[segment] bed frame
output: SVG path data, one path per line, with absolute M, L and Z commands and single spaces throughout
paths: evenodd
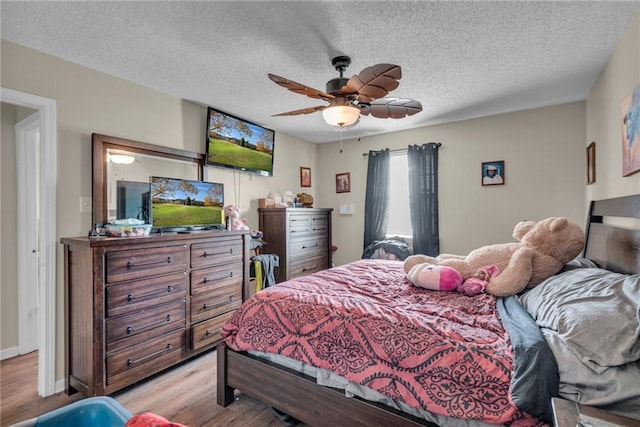
M 327 427 L 338 425 L 361 426 L 381 425 L 388 426 L 435 426 L 426 421 L 392 409 L 384 405 L 346 396 L 343 391 L 317 385 L 315 379 L 242 352 L 236 352 L 230 349 L 222 341 L 217 348 L 217 403 L 224 407 L 234 402 L 236 389 L 284 412 L 309 425 Z M 605 223 L 604 217 L 640 218 L 640 194 L 591 202 L 586 229 L 586 242 L 583 256 L 589 258 L 610 270 L 629 274 L 640 273 L 640 229 L 623 228 Z
M 605 217 L 611 217 L 610 221 L 621 218 L 636 219 L 640 218 L 640 194 L 591 202 L 589 214 L 587 221 L 586 233 L 587 241 L 583 256 L 592 260 L 609 270 L 627 274 L 633 274 L 640 273 L 640 230 L 618 227 L 605 222 Z

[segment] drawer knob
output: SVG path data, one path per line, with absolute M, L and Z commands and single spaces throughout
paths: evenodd
M 206 304 L 205 302 L 203 305 L 203 310 L 207 310 L 208 306 L 207 302 Z
M 230 254 L 233 254 L 233 248 L 230 248 L 229 251 Z
M 167 314 L 166 319 L 167 322 L 170 322 L 171 320 L 171 315 L 169 314 Z
M 127 334 L 131 334 L 133 330 L 134 329 L 130 326 L 127 326 L 126 331 Z
M 205 250 L 202 256 L 204 257 L 202 258 L 206 258 L 208 255 L 208 254 Z
M 231 296 L 233 295 L 229 296 L 229 302 L 232 302 L 233 300 L 233 296 Z
M 208 280 L 205 276 L 203 279 L 203 283 L 205 284 L 209 281 Z
M 132 294 L 128 294 L 127 297 L 127 301 L 130 302 L 134 299 L 133 295 Z
M 207 337 L 212 334 L 209 330 L 206 330 L 205 332 L 205 336 Z
M 233 276 L 233 272 L 230 272 L 229 275 L 230 278 L 234 277 Z

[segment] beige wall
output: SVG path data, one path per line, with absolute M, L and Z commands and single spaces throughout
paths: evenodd
M 586 201 L 604 198 L 623 196 L 640 192 L 640 172 L 627 177 L 622 177 L 622 113 L 621 106 L 624 99 L 629 96 L 640 82 L 640 14 L 637 14 L 622 38 L 613 54 L 598 79 L 587 99 L 586 108 L 587 125 L 585 146 L 594 140 L 596 144 L 596 183 L 586 186 Z
M 557 106 L 457 122 L 390 134 L 345 141 L 340 155 L 338 144 L 324 144 L 318 147 L 318 163 L 323 165 L 322 185 L 318 193 L 325 206 L 334 208 L 334 242 L 339 248 L 335 255 L 336 265 L 358 259 L 362 252 L 367 159 L 362 154 L 369 150 L 405 148 L 409 145 L 430 142 L 439 142 L 443 144 L 439 152 L 439 204 L 441 249 L 443 253 L 464 254 L 481 245 L 510 241 L 514 225 L 522 219 L 536 220 L 551 216 L 566 216 L 581 225 L 585 222 L 584 209 L 584 102 Z M 481 161 L 505 160 L 505 186 L 481 186 Z M 350 172 L 352 180 L 352 193 L 335 193 L 335 173 Z M 354 203 L 354 215 L 337 215 L 339 204 Z
M 3 350 L 9 349 L 9 355 L 14 355 L 19 343 L 17 322 L 19 314 L 18 310 L 17 239 L 17 208 L 17 196 L 16 192 L 17 182 L 15 135 L 15 124 L 37 111 L 32 109 L 5 103 L 1 103 L 1 127 L 0 168 L 1 172 L 0 199 L 0 307 L 1 312 L 0 319 L 3 326 L 0 332 L 0 354 L 4 357 Z
M 344 142 L 344 152 L 340 155 L 338 143 L 315 145 L 277 132 L 275 151 L 275 174 L 273 178 L 234 173 L 220 168 L 207 168 L 208 180 L 225 183 L 225 202 L 239 205 L 252 228 L 257 227 L 256 200 L 272 191 L 299 190 L 299 166 L 311 166 L 313 187 L 305 190 L 315 196 L 316 206 L 334 208 L 334 243 L 339 246 L 335 263 L 340 264 L 359 258 L 362 249 L 364 193 L 367 158 L 361 155 L 371 149 L 396 148 L 433 141 L 444 143 L 440 153 L 440 205 L 441 247 L 443 252 L 464 253 L 485 243 L 509 241 L 514 223 L 524 218 L 537 219 L 553 215 L 565 215 L 582 225 L 586 221 L 586 200 L 636 193 L 640 190 L 640 174 L 621 178 L 620 104 L 640 80 L 639 21 L 636 17 L 586 101 L 435 126 Z M 79 214 L 79 197 L 91 196 L 91 133 L 95 132 L 199 152 L 204 152 L 205 108 L 2 40 L 1 86 L 57 100 L 58 111 L 58 237 L 84 235 L 91 225 L 91 214 Z M 506 160 L 506 186 L 486 187 L 480 186 L 480 161 Z M 58 297 L 57 378 L 62 378 L 63 346 L 61 249 L 58 254 Z M 598 179 L 595 185 L 585 186 L 585 147 L 592 140 L 597 141 Z M 352 189 L 350 193 L 335 194 L 335 173 L 351 172 Z M 337 214 L 338 205 L 346 203 L 354 204 L 355 214 L 349 216 Z M 0 200 L 9 197 L 3 185 Z M 5 224 L 4 202 L 1 220 Z
M 1 67 L 2 87 L 57 100 L 58 127 L 57 237 L 86 235 L 91 226 L 91 213 L 80 213 L 80 197 L 90 197 L 92 192 L 91 179 L 91 134 L 94 132 L 204 153 L 206 107 L 172 97 L 144 87 L 2 40 L 1 48 L 2 56 Z M 299 140 L 282 133 L 276 133 L 274 177 L 263 177 L 211 167 L 207 168 L 208 180 L 225 183 L 225 202 L 239 205 L 251 228 L 257 228 L 257 199 L 273 191 L 287 191 L 299 192 L 299 165 L 310 166 L 316 180 L 315 144 Z M 63 288 L 62 247 L 58 249 L 57 284 L 57 363 L 56 378 L 63 378 Z M 15 188 L 6 190 L 3 184 L 1 198 L 15 197 Z M 2 289 L 3 297 L 17 292 Z M 7 259 L 3 246 L 2 256 L 4 265 Z M 3 133 L 3 149 L 6 140 Z M 3 316 L 2 329 L 6 325 Z
M 0 321 L 2 325 L 0 332 L 0 351 L 18 346 L 18 332 L 17 327 L 18 317 L 17 258 L 16 248 L 17 242 L 16 226 L 17 222 L 16 197 L 16 158 L 14 125 L 17 121 L 17 106 L 1 103 L 1 113 L 0 184 L 0 242 L 1 246 L 0 269 Z

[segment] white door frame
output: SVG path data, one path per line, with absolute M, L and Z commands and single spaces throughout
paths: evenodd
M 39 310 L 38 323 L 38 394 L 45 397 L 55 393 L 56 326 L 57 322 L 56 313 L 56 251 L 57 247 L 56 230 L 57 153 L 57 105 L 55 100 L 0 87 L 0 101 L 39 110 L 40 116 L 40 150 L 39 163 L 40 167 L 39 186 L 39 232 L 38 243 L 40 255 L 38 265 Z
M 15 131 L 17 182 L 17 235 L 21 237 L 17 238 L 18 318 L 18 346 L 19 354 L 25 354 L 38 349 L 38 255 L 38 191 L 39 162 L 37 158 L 38 154 L 40 123 L 40 113 L 36 112 L 14 125 Z

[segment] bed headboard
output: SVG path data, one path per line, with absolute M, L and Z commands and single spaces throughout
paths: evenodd
M 640 273 L 640 229 L 621 227 L 605 223 L 605 217 L 630 218 L 640 219 L 640 194 L 633 195 L 591 202 L 586 230 L 586 242 L 583 256 L 596 262 L 609 270 L 627 274 L 635 274 Z

